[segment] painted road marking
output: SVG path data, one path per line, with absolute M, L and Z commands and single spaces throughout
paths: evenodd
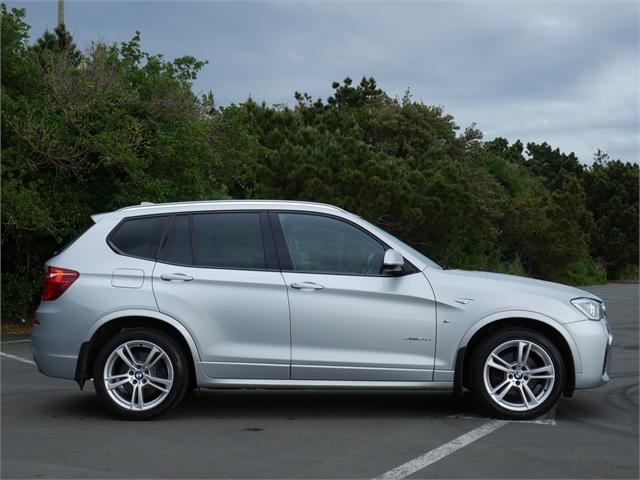
M 18 340 L 4 341 L 0 342 L 0 344 L 20 343 L 23 342 L 30 342 L 30 339 L 24 339 L 22 340 Z
M 554 407 L 544 414 L 539 417 L 529 420 L 508 420 L 508 422 L 513 423 L 538 424 L 543 425 L 550 425 L 555 426 L 556 422 L 555 418 L 556 408 Z M 451 415 L 447 417 L 451 419 L 474 420 L 492 420 L 489 418 L 478 415 L 468 414 L 470 415 Z
M 35 365 L 35 362 L 21 357 L 9 354 L 4 352 L 0 352 L 0 355 L 7 358 L 30 364 Z
M 430 451 L 378 476 L 375 480 L 399 480 L 419 471 L 477 440 L 489 434 L 506 425 L 511 422 L 505 420 L 494 420 L 484 424 L 477 428 L 468 432 L 445 444 Z
M 461 436 L 406 463 L 384 473 L 380 476 L 375 480 L 398 480 L 406 477 L 434 463 L 505 425 L 509 423 L 523 423 L 549 425 L 556 425 L 555 414 L 555 408 L 552 408 L 549 412 L 537 418 L 530 420 L 491 420 L 479 427 Z M 470 415 L 453 415 L 446 417 L 451 419 L 474 420 L 484 419 L 483 417 Z

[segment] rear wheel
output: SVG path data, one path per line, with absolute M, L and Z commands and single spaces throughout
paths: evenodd
M 480 343 L 472 358 L 471 379 L 473 392 L 483 405 L 493 414 L 502 418 L 513 419 L 528 419 L 541 415 L 554 406 L 561 394 L 565 379 L 565 367 L 562 357 L 552 341 L 534 330 L 520 328 L 508 330 L 503 330 L 489 336 Z
M 154 330 L 141 328 L 124 331 L 107 342 L 97 356 L 94 368 L 94 384 L 99 399 L 109 412 L 121 418 L 136 420 L 150 418 L 174 408 L 183 398 L 188 386 L 188 370 L 184 353 L 174 340 L 163 333 Z

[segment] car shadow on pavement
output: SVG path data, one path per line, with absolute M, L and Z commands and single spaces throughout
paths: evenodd
M 273 418 L 291 419 L 296 418 L 345 418 L 358 416 L 362 418 L 443 417 L 469 412 L 478 408 L 470 394 L 458 397 L 448 392 L 391 391 L 289 390 L 215 390 L 203 389 L 188 393 L 183 401 L 170 413 L 157 417 L 158 420 L 172 420 L 194 418 L 254 418 L 258 419 Z M 86 418 L 111 418 L 95 396 L 92 386 L 88 385 L 82 393 L 74 392 L 51 400 L 47 405 L 45 415 L 61 418 L 74 418 L 82 420 Z
M 436 393 L 412 391 L 388 391 L 284 390 L 276 391 L 254 390 L 200 390 L 192 393 L 169 415 L 173 418 L 197 417 L 288 418 L 345 418 L 349 417 L 374 418 L 421 417 L 444 417 L 475 408 L 475 403 L 469 395 L 461 399 L 450 393 Z

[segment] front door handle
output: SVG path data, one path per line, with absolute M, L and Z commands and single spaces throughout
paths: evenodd
M 313 282 L 295 282 L 290 285 L 290 286 L 295 289 L 310 290 L 319 290 L 324 288 L 323 285 L 320 285 Z
M 162 274 L 160 278 L 163 280 L 168 281 L 189 281 L 193 280 L 193 277 L 180 273 L 173 273 L 171 274 Z

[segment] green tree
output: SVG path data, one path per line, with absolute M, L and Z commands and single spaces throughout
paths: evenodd
M 260 160 L 258 196 L 312 200 L 333 203 L 355 212 L 385 228 L 445 263 L 476 268 L 485 268 L 498 262 L 499 252 L 496 243 L 501 187 L 474 159 L 479 150 L 479 131 L 470 129 L 458 137 L 454 120 L 439 107 L 429 107 L 413 101 L 408 94 L 401 100 L 391 98 L 379 89 L 374 80 L 365 78 L 356 87 L 349 78 L 334 84 L 335 93 L 324 103 L 305 94 L 296 93 L 296 108 L 275 109 L 249 101 L 247 105 L 254 131 L 261 143 L 271 153 Z
M 566 272 L 570 265 L 583 260 L 589 258 L 589 251 L 585 225 L 591 225 L 591 215 L 586 206 L 586 195 L 582 186 L 576 177 L 565 172 L 560 180 L 562 187 L 558 190 L 552 193 L 548 214 L 550 222 L 544 236 L 545 249 L 541 257 L 539 268 L 542 277 L 567 281 Z
M 625 268 L 631 265 L 638 265 L 638 239 L 639 235 L 638 224 L 639 211 L 638 206 L 638 189 L 640 173 L 638 164 L 625 163 L 619 160 L 611 160 L 605 153 L 598 151 L 594 158 L 594 162 L 585 174 L 585 188 L 587 192 L 587 206 L 594 216 L 595 225 L 590 231 L 590 246 L 593 257 L 603 262 L 606 266 L 610 277 L 615 278 L 621 275 Z
M 42 63 L 46 62 L 45 56 L 53 54 L 57 54 L 65 52 L 68 58 L 76 65 L 82 60 L 82 54 L 77 48 L 70 33 L 66 29 L 65 25 L 62 24 L 55 27 L 53 32 L 46 30 L 33 46 L 33 49 Z
M 9 12 L 2 6 L 2 278 L 3 318 L 27 315 L 35 303 L 40 286 L 43 262 L 57 249 L 88 226 L 90 214 L 144 201 L 166 201 L 225 198 L 229 193 L 250 195 L 255 188 L 254 159 L 261 152 L 258 143 L 247 136 L 243 108 L 216 109 L 210 96 L 198 99 L 192 92 L 191 83 L 205 63 L 191 57 L 182 57 L 172 62 L 141 51 L 139 33 L 130 41 L 119 45 L 93 44 L 84 55 L 78 52 L 70 35 L 60 28 L 54 37 L 47 33 L 32 46 L 28 44 L 28 27 L 24 22 L 24 10 L 16 9 Z

